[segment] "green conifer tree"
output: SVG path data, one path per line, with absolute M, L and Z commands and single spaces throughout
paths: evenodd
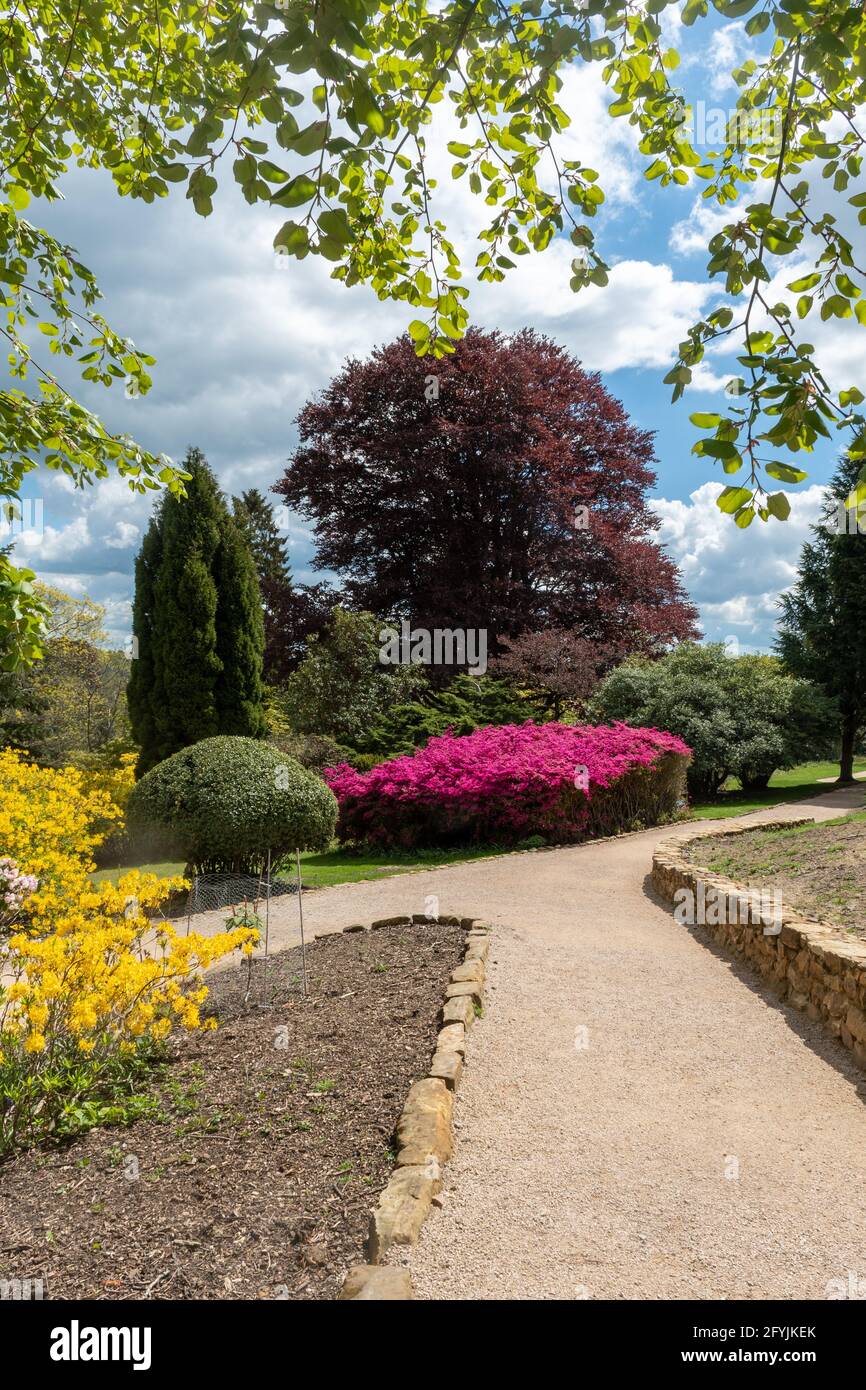
M 128 694 L 132 730 L 140 749 L 138 775 L 187 745 L 223 732 L 260 738 L 265 731 L 261 681 L 263 637 L 261 607 L 255 566 L 249 549 L 227 507 L 202 452 L 191 448 L 183 464 L 190 475 L 183 498 L 165 494 L 151 521 L 136 564 L 136 589 L 133 613 L 133 662 Z

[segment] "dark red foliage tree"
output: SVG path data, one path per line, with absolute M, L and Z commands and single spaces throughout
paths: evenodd
M 307 638 L 323 631 L 328 626 L 334 605 L 338 602 L 339 594 L 328 583 L 286 585 L 266 579 L 261 585 L 265 614 L 265 668 L 267 679 L 274 683 L 281 683 L 297 667 L 307 654 Z
M 658 522 L 647 505 L 647 490 L 655 480 L 652 435 L 631 425 L 621 404 L 562 347 L 528 329 L 511 336 L 473 329 L 444 361 L 417 357 L 408 336 L 377 350 L 366 362 L 351 360 L 321 395 L 308 403 L 299 416 L 300 443 L 275 491 L 316 526 L 317 566 L 340 573 L 349 602 L 382 615 L 407 617 L 419 628 L 486 628 L 492 652 L 499 638 L 558 626 L 592 641 L 630 649 L 662 647 L 674 639 L 694 637 L 696 613 L 683 591 L 676 567 L 651 538 Z
M 506 675 L 534 701 L 541 715 L 558 720 L 566 709 L 577 714 L 594 690 L 602 674 L 626 652 L 578 635 L 571 629 L 551 628 L 540 632 L 528 631 L 515 638 L 500 637 L 501 654 L 491 663 L 491 675 Z

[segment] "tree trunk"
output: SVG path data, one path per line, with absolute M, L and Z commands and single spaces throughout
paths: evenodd
M 773 773 L 759 773 L 741 780 L 741 785 L 744 792 L 749 793 L 763 792 L 767 790 L 770 778 Z
M 856 784 L 853 774 L 855 743 L 857 730 L 856 721 L 852 715 L 844 715 L 842 723 L 842 736 L 840 766 L 840 775 L 836 785 L 845 785 Z

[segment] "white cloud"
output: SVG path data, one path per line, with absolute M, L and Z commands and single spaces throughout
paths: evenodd
M 723 484 L 707 481 L 685 500 L 657 498 L 651 504 L 661 523 L 658 537 L 679 567 L 688 593 L 699 608 L 706 637 L 720 641 L 733 632 L 741 643 L 767 649 L 772 646 L 779 594 L 795 583 L 802 544 L 810 538 L 810 526 L 817 520 L 825 491 L 816 484 L 800 492 L 790 492 L 791 514 L 787 522 L 755 522 L 743 531 L 714 504 Z
M 674 253 L 679 255 L 702 254 L 707 255 L 707 247 L 709 240 L 727 225 L 735 220 L 735 213 L 730 206 L 721 209 L 698 198 L 685 218 L 675 222 L 670 232 L 669 246 Z
M 736 21 L 716 29 L 703 53 L 704 62 L 710 92 L 717 97 L 728 93 L 735 101 L 738 90 L 731 76 L 732 71 L 750 58 L 760 62 L 761 50 L 746 33 L 744 21 Z
M 133 523 L 118 521 L 115 526 L 113 533 L 104 538 L 104 544 L 110 549 L 127 549 L 138 542 L 141 535 L 141 528 Z

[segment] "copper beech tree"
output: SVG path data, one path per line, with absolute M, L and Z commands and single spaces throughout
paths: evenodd
M 528 329 L 511 336 L 471 328 L 453 354 L 438 362 L 418 357 L 408 336 L 379 349 L 366 361 L 352 360 L 299 417 L 300 443 L 275 491 L 314 524 L 318 567 L 339 573 L 349 602 L 384 616 L 409 618 L 419 628 L 487 628 L 490 642 L 545 628 L 568 628 L 586 640 L 631 651 L 694 636 L 696 613 L 684 594 L 676 568 L 653 538 L 657 524 L 646 493 L 655 480 L 652 435 L 633 426 L 621 404 L 562 347 Z

